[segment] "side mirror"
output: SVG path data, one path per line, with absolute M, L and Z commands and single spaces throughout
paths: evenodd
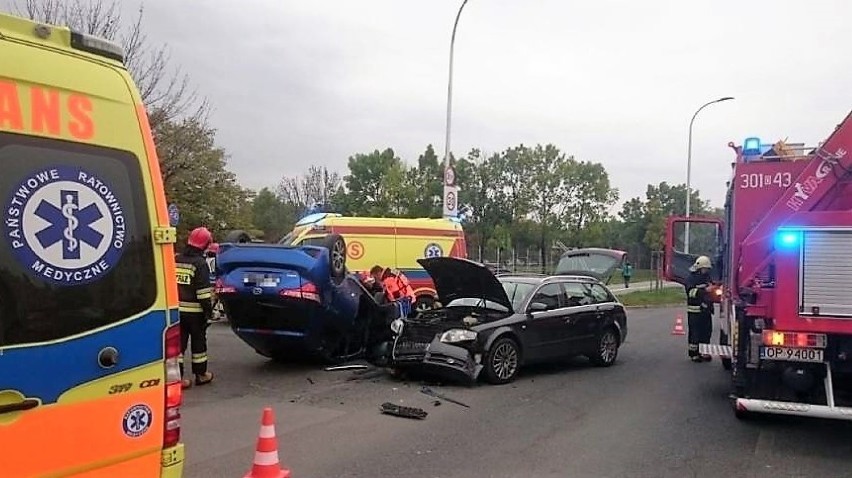
M 539 302 L 532 302 L 529 307 L 529 312 L 533 313 L 534 312 L 540 312 L 547 311 L 548 309 L 547 305 L 543 303 Z

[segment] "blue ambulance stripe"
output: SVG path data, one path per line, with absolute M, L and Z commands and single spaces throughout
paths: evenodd
M 164 359 L 164 347 L 163 342 L 166 319 L 166 311 L 155 311 L 128 322 L 94 333 L 66 341 L 5 350 L 0 351 L 0 390 L 15 390 L 27 397 L 40 398 L 44 404 L 54 403 L 62 393 L 72 388 L 100 378 Z M 98 354 L 104 347 L 115 347 L 119 352 L 118 364 L 110 369 L 101 368 L 98 363 Z

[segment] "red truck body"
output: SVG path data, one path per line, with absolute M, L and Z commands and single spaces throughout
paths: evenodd
M 718 224 L 718 248 L 710 252 L 718 282 L 723 285 L 719 344 L 701 344 L 702 351 L 722 356 L 726 368 L 732 369 L 734 409 L 740 418 L 754 411 L 852 420 L 852 382 L 852 154 L 852 112 L 823 143 L 814 148 L 795 150 L 780 142 L 766 150 L 733 146 L 736 155 L 725 207 L 725 219 L 669 217 L 664 272 L 668 279 L 684 283 L 688 266 L 698 255 L 677 251 L 676 228 L 681 223 Z

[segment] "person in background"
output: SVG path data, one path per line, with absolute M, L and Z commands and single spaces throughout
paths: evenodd
M 212 291 L 210 270 L 204 254 L 213 241 L 212 233 L 206 227 L 199 227 L 190 232 L 184 251 L 176 255 L 176 275 L 178 287 L 181 336 L 181 348 L 180 365 L 182 377 L 184 372 L 183 357 L 191 341 L 191 352 L 192 372 L 195 376 L 195 385 L 209 384 L 213 379 L 213 374 L 208 371 L 207 337 L 206 335 L 208 322 L 212 316 Z M 192 387 L 192 380 L 182 379 L 182 388 Z
M 631 279 L 633 271 L 633 266 L 628 260 L 623 264 L 622 272 L 625 288 L 629 288 L 630 279 Z
M 413 304 L 416 299 L 414 290 L 406 276 L 401 271 L 389 268 L 385 268 L 381 276 L 381 281 L 383 285 L 386 297 L 389 302 L 398 302 L 404 300 L 408 300 L 409 304 Z

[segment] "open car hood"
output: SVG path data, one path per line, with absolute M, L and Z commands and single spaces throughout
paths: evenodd
M 622 263 L 627 253 L 619 250 L 598 248 L 585 248 L 567 251 L 561 257 L 556 267 L 555 274 L 560 275 L 584 275 L 593 277 L 603 282 L 608 282 L 615 271 L 622 266 Z
M 502 285 L 488 268 L 481 264 L 465 259 L 449 257 L 435 257 L 433 258 L 424 258 L 417 261 L 427 272 L 433 280 L 440 301 L 445 305 L 454 299 L 467 298 L 481 299 L 499 304 L 511 311 L 513 306 Z

